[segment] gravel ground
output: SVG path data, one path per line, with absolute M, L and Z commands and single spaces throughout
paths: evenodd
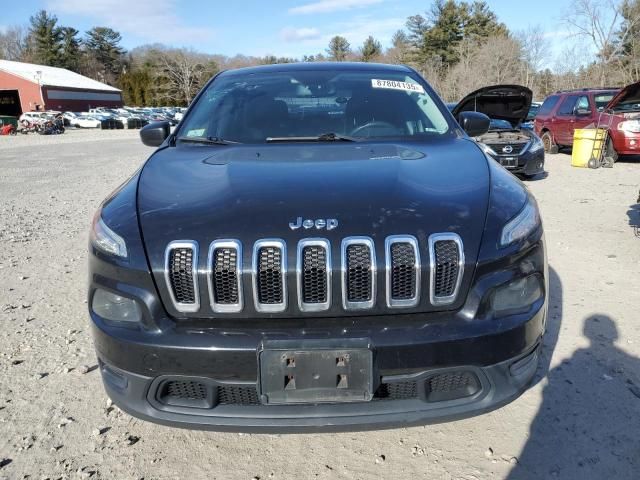
M 640 162 L 617 163 L 613 169 L 587 170 L 571 168 L 568 154 L 547 157 L 548 177 L 527 183 L 540 202 L 546 229 L 551 277 L 550 316 L 543 361 L 533 386 L 517 400 L 500 410 L 467 420 L 431 426 L 362 433 L 306 435 L 245 435 L 172 429 L 136 420 L 110 405 L 103 391 L 89 332 L 85 298 L 87 234 L 91 217 L 100 200 L 136 169 L 151 151 L 140 143 L 136 131 L 69 131 L 66 135 L 51 137 L 36 136 L 0 137 L 0 240 L 4 249 L 0 262 L 0 367 L 0 478 L 102 478 L 106 479 L 207 478 L 269 479 L 310 478 L 344 479 L 372 477 L 450 479 L 637 479 L 640 471 L 640 280 L 640 241 L 631 225 L 640 225 L 640 205 L 635 204 L 639 188 Z

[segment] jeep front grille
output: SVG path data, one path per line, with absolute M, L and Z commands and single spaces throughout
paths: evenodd
M 244 285 L 248 285 L 248 275 L 251 275 L 251 296 L 256 311 L 269 313 L 288 312 L 289 299 L 296 295 L 297 311 L 306 312 L 329 311 L 341 297 L 343 310 L 371 309 L 378 304 L 376 299 L 378 274 L 374 241 L 368 237 L 347 237 L 341 241 L 339 265 L 341 293 L 334 294 L 332 277 L 334 253 L 328 239 L 312 238 L 299 240 L 295 254 L 295 278 L 287 266 L 287 245 L 282 239 L 262 239 L 254 243 L 250 264 L 244 261 L 242 244 L 237 240 L 216 240 L 209 245 L 206 268 L 200 268 L 200 275 L 206 275 L 211 310 L 216 313 L 235 313 L 244 311 Z M 428 301 L 421 301 L 422 271 L 429 268 L 428 290 L 429 304 L 433 306 L 453 305 L 458 296 L 464 273 L 464 252 L 461 238 L 455 233 L 432 234 L 428 239 L 428 262 L 421 263 L 421 252 L 418 240 L 411 235 L 396 235 L 385 238 L 384 265 L 384 291 L 386 308 L 411 308 Z M 165 256 L 165 274 L 166 286 L 176 311 L 189 313 L 200 311 L 200 291 L 198 287 L 198 244 L 193 241 L 178 241 L 168 244 Z M 289 291 L 287 276 L 297 285 Z
M 165 253 L 165 272 L 166 282 L 173 302 L 176 309 L 181 312 L 194 312 L 199 310 L 199 299 L 197 269 L 198 247 L 196 242 L 190 241 L 176 241 L 169 244 Z
M 242 248 L 240 242 L 233 240 L 217 240 L 211 243 L 208 259 L 208 276 L 209 294 L 212 308 L 214 312 L 237 312 L 242 311 L 243 307 L 241 276 L 242 272 L 240 267 L 242 256 Z
M 448 233 L 430 235 L 429 240 L 430 262 L 430 302 L 434 305 L 443 305 L 453 303 L 456 299 L 458 290 L 461 282 L 464 266 L 464 253 L 461 238 L 456 234 Z
M 318 311 L 325 310 L 330 307 L 331 277 L 330 246 L 328 241 L 323 239 L 306 239 L 298 242 L 297 261 L 297 283 L 298 303 L 301 311 Z
M 271 240 L 263 240 L 256 242 L 254 247 L 253 262 L 253 275 L 254 299 L 256 310 L 263 312 L 280 312 L 286 310 L 287 305 L 286 284 L 286 274 L 287 270 L 286 261 L 286 249 L 284 241 L 277 239 Z
M 411 236 L 391 236 L 386 239 L 386 298 L 388 307 L 414 307 L 419 301 L 421 268 L 419 251 L 417 239 Z

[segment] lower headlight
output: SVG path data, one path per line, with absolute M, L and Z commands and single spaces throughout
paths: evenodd
M 136 301 L 113 293 L 102 289 L 96 289 L 92 302 L 92 310 L 99 316 L 107 320 L 118 322 L 134 323 L 142 321 L 142 313 L 140 307 Z
M 540 275 L 534 274 L 524 278 L 518 279 L 497 288 L 491 295 L 491 308 L 496 316 L 504 315 L 510 313 L 515 313 L 518 311 L 527 309 L 544 294 Z

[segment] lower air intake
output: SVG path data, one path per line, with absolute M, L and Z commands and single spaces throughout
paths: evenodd
M 479 391 L 481 387 L 478 377 L 472 371 L 455 371 L 435 375 L 429 378 L 426 383 L 426 392 L 427 400 L 431 402 L 450 400 L 467 397 L 473 395 Z
M 245 386 L 230 385 L 226 386 L 222 386 L 218 387 L 218 405 L 259 405 L 260 403 L 256 387 L 254 386 Z
M 404 382 L 382 383 L 375 392 L 374 399 L 400 400 L 413 399 L 418 397 L 418 387 L 416 381 L 408 381 Z

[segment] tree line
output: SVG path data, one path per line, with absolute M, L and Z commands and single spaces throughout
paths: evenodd
M 126 104 L 135 105 L 187 105 L 208 79 L 218 71 L 248 66 L 299 61 L 357 61 L 408 64 L 420 72 L 446 100 L 454 101 L 480 86 L 502 83 L 522 84 L 532 89 L 539 100 L 557 89 L 623 85 L 640 80 L 640 0 L 572 0 L 559 29 L 550 35 L 539 27 L 532 27 L 525 31 L 511 32 L 484 1 L 437 0 L 426 13 L 409 16 L 404 27 L 396 32 L 387 48 L 371 35 L 360 46 L 353 46 L 344 36 L 333 36 L 324 51 L 297 58 L 270 56 L 261 57 L 238 55 L 232 57 L 157 44 L 144 45 L 127 51 L 121 46 L 122 36 L 110 27 L 97 26 L 83 33 L 72 27 L 60 25 L 57 18 L 44 10 L 33 15 L 26 27 L 11 27 L 0 33 L 0 58 L 66 68 L 122 89 Z M 560 56 L 554 60 L 551 45 L 552 40 L 568 43 Z M 593 53 L 585 64 L 586 51 Z

